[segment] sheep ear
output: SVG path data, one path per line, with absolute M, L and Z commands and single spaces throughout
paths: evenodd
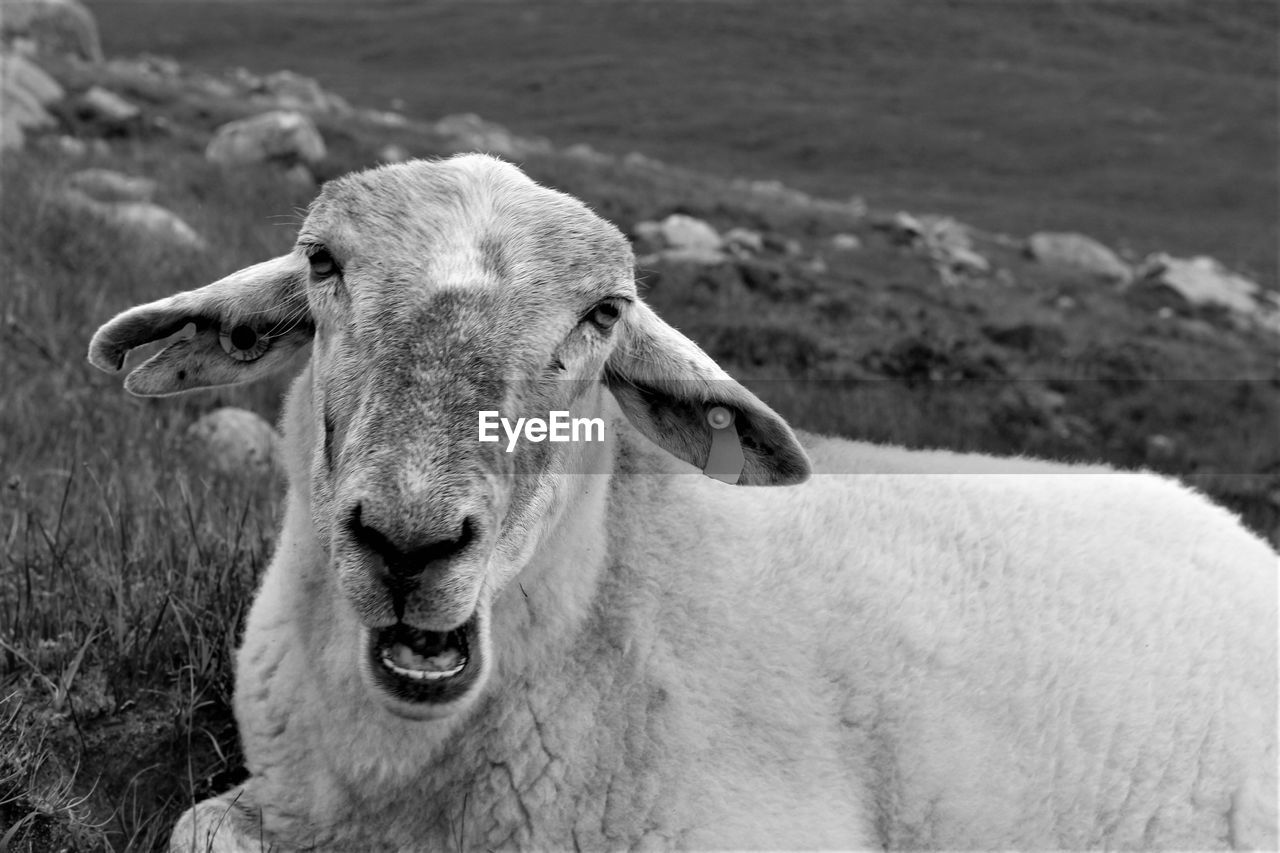
M 811 472 L 809 460 L 787 423 L 746 388 L 734 381 L 699 347 L 659 318 L 647 305 L 637 299 L 620 326 L 620 340 L 606 367 L 605 380 L 628 420 L 646 436 L 672 454 L 706 471 L 708 475 L 742 485 L 785 485 L 803 482 Z M 717 406 L 728 410 L 734 421 L 725 429 L 714 429 L 711 421 L 726 413 L 712 413 Z M 712 467 L 723 467 L 726 457 L 731 468 L 728 476 Z M 740 452 L 731 442 L 739 442 Z
M 313 327 L 305 296 L 306 263 L 299 255 L 288 255 L 246 268 L 201 289 L 188 291 L 125 311 L 101 327 L 90 343 L 89 362 L 109 373 L 123 368 L 127 352 L 137 347 L 166 337 L 193 323 L 196 331 L 191 338 L 175 341 L 130 373 L 125 382 L 125 389 L 139 396 L 165 396 L 207 387 L 236 384 L 258 379 L 285 367 L 312 339 Z

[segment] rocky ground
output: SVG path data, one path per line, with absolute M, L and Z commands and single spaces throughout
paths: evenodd
M 116 310 L 204 282 L 289 247 L 297 212 L 329 177 L 374 164 L 481 149 L 518 162 L 535 178 L 581 197 L 633 239 L 642 291 L 655 307 L 801 428 L 914 446 L 938 446 L 1148 467 L 1184 479 L 1236 511 L 1258 532 L 1280 543 L 1280 300 L 1274 286 L 1173 246 L 1141 257 L 1074 230 L 990 233 L 943 211 L 880 209 L 860 198 L 822 198 L 772 182 L 724 179 L 635 153 L 618 156 L 582 144 L 519 133 L 471 114 L 419 116 L 362 107 L 291 71 L 205 73 L 158 56 L 103 57 L 92 16 L 72 2 L 6 2 L 2 10 L 2 132 L 4 312 L 0 473 L 0 849 L 151 849 L 186 802 L 232 784 L 242 771 L 229 712 L 229 654 L 243 606 L 270 547 L 279 487 L 272 464 L 279 386 L 211 392 L 175 401 L 127 401 L 115 379 L 90 373 L 82 355 L 92 330 Z

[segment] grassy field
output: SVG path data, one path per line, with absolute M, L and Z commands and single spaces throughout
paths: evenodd
M 718 176 L 775 177 L 830 197 L 864 194 L 877 210 L 941 211 L 1018 235 L 1040 226 L 1080 229 L 1135 250 L 1206 251 L 1275 282 L 1275 9 L 1272 3 L 940 3 L 809 5 L 733 3 L 336 5 L 195 3 L 95 4 L 109 55 L 151 50 L 213 69 L 235 64 L 312 73 L 356 103 L 383 106 L 396 96 L 423 117 L 469 109 L 565 144 L 584 140 L 605 151 L 642 150 L 693 171 L 592 163 L 548 153 L 522 163 L 536 178 L 581 196 L 624 229 L 678 210 L 797 243 L 799 253 L 767 252 L 750 263 L 709 268 L 657 264 L 638 271 L 649 301 L 801 428 L 871 439 L 1152 467 L 1196 482 L 1266 536 L 1280 532 L 1280 341 L 1237 326 L 1228 316 L 1045 271 L 1008 246 L 982 246 L 1004 275 L 966 287 L 943 287 L 928 264 L 852 214 L 779 202 L 735 188 Z M 203 283 L 286 249 L 309 195 L 269 168 L 226 172 L 203 161 L 202 145 L 216 125 L 247 110 L 245 103 L 194 98 L 185 88 L 105 80 L 171 129 L 111 137 L 110 152 L 85 162 L 42 151 L 3 157 L 0 260 L 5 298 L 0 366 L 0 849 L 161 850 L 175 816 L 193 800 L 231 786 L 243 773 L 230 707 L 230 656 L 251 591 L 271 552 L 282 483 L 216 472 L 182 436 L 194 417 L 218 405 L 240 405 L 274 418 L 284 381 L 163 400 L 137 400 L 83 362 L 89 336 L 114 311 Z M 49 200 L 61 177 L 90 164 L 158 178 L 160 198 L 209 240 L 208 252 L 172 249 L 93 226 Z M 447 153 L 439 138 L 415 126 L 391 130 L 335 118 L 321 123 L 331 151 L 324 175 L 372 164 L 387 141 L 424 156 Z M 833 254 L 826 239 L 843 231 L 859 235 L 862 251 Z M 59 70 L 73 91 L 100 79 L 96 71 Z
M 1144 253 L 1158 249 L 1206 252 L 1275 281 L 1276 253 L 1278 6 L 1269 0 L 907 0 L 878 0 L 562 2 L 262 2 L 258 0 L 113 0 L 97 3 L 107 52 L 172 54 L 202 68 L 292 68 L 361 103 L 384 107 L 398 98 L 409 112 L 426 118 L 466 111 L 567 144 L 582 141 L 618 154 L 632 150 L 711 173 L 780 179 L 801 189 L 837 198 L 859 193 L 877 206 L 948 212 L 989 229 L 1023 233 L 1042 227 L 1079 229 Z

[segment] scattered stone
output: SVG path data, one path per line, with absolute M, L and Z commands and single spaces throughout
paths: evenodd
M 676 213 L 669 215 L 659 224 L 663 241 L 668 248 L 712 254 L 719 253 L 723 245 L 723 241 L 714 227 L 702 220 L 691 216 Z
M 105 202 L 132 201 L 151 201 L 157 189 L 157 182 L 148 178 L 126 175 L 116 171 L 100 168 L 91 168 L 72 173 L 66 180 L 67 187 L 80 192 L 95 200 Z
M 929 257 L 942 282 L 947 285 L 958 285 L 972 278 L 988 275 L 993 270 L 990 262 L 973 248 L 972 228 L 950 217 L 933 215 L 916 216 L 905 212 L 898 212 L 892 218 L 875 223 L 875 227 L 889 232 L 891 238 L 896 244 L 908 246 Z
M 802 267 L 805 271 L 815 275 L 824 275 L 830 270 L 824 258 L 819 255 L 805 261 Z
M 228 100 L 236 97 L 237 91 L 234 86 L 225 81 L 214 78 L 205 78 L 200 80 L 195 84 L 199 91 L 205 95 L 220 100 Z
M 1176 293 L 1193 306 L 1216 305 L 1240 313 L 1251 314 L 1259 310 L 1262 288 L 1256 283 L 1227 269 L 1214 258 L 1205 255 L 1181 260 L 1160 252 L 1147 258 L 1136 273 L 1141 284 L 1162 286 Z
M 165 208 L 150 202 L 140 201 L 100 201 L 77 189 L 66 187 L 61 194 L 61 200 L 74 210 L 94 217 L 116 228 L 139 235 L 148 239 L 160 239 L 176 245 L 194 249 L 202 249 L 208 247 L 206 241 L 178 216 Z
M 431 129 L 446 137 L 455 151 L 481 151 L 514 158 L 536 153 L 550 153 L 553 149 L 550 141 L 540 137 L 521 137 L 514 134 L 502 125 L 487 121 L 473 113 L 449 115 L 435 122 Z
M 626 154 L 623 158 L 623 164 L 629 168 L 640 169 L 645 169 L 659 171 L 665 171 L 667 168 L 663 162 L 639 152 L 633 151 Z
M 731 185 L 750 194 L 765 197 L 774 202 L 779 202 L 800 207 L 810 207 L 814 201 L 813 197 L 802 191 L 789 187 L 777 180 L 735 179 Z
M 576 143 L 566 148 L 561 152 L 564 156 L 581 161 L 600 164 L 605 164 L 614 161 L 611 156 L 597 150 L 585 143 Z
M 400 112 L 365 109 L 360 112 L 360 116 L 365 121 L 386 127 L 404 127 L 408 125 L 409 121 L 407 117 Z
M 691 264 L 715 265 L 728 259 L 722 249 L 724 244 L 718 232 L 709 224 L 699 219 L 683 214 L 671 214 L 660 222 L 644 221 L 637 223 L 632 230 L 637 242 L 637 251 L 642 253 L 641 261 L 651 263 L 658 259 Z
M 269 162 L 277 162 L 287 165 L 298 163 L 315 166 L 327 156 L 324 141 L 313 121 L 302 112 L 275 110 L 225 124 L 218 129 L 206 149 L 206 157 L 213 162 L 229 165 Z
M 402 163 L 412 158 L 407 149 L 400 145 L 392 143 L 385 146 L 379 151 L 378 157 L 380 162 L 385 163 Z
M 739 226 L 730 229 L 723 235 L 723 243 L 731 253 L 748 256 L 764 252 L 764 241 L 762 235 L 757 231 Z
M 59 152 L 65 156 L 76 159 L 84 158 L 89 152 L 89 145 L 86 141 L 70 135 L 59 135 L 55 140 L 54 145 Z
M 27 133 L 53 127 L 57 122 L 45 107 L 62 99 L 64 92 L 57 82 L 32 61 L 15 53 L 0 53 L 0 102 L 3 106 L 0 116 L 0 149 L 20 149 L 24 146 Z
M 765 249 L 770 252 L 791 257 L 799 257 L 803 252 L 803 248 L 799 241 L 792 238 L 787 238 L 771 232 L 762 235 L 763 244 Z
M 114 124 L 126 124 L 140 117 L 141 111 L 138 107 L 123 97 L 112 91 L 99 86 L 94 86 L 80 95 L 78 102 L 82 113 L 87 118 Z
M 207 413 L 188 428 L 187 435 L 206 449 L 215 468 L 227 474 L 247 473 L 259 477 L 270 473 L 278 463 L 280 438 L 271 424 L 255 413 L 239 408 L 225 407 Z
M 49 55 L 72 56 L 95 63 L 101 62 L 103 57 L 96 20 L 90 11 L 76 0 L 4 0 L 0 9 L 0 39 L 7 43 L 21 41 L 33 44 L 37 53 Z
M 852 252 L 860 250 L 863 247 L 860 238 L 853 234 L 845 233 L 839 233 L 831 237 L 829 242 L 832 249 L 838 252 Z
M 666 247 L 660 224 L 655 221 L 645 220 L 635 224 L 632 230 L 632 236 L 635 243 L 637 252 L 656 252 Z
M 1173 439 L 1163 434 L 1154 434 L 1147 437 L 1145 443 L 1145 455 L 1148 460 L 1157 461 L 1166 461 L 1175 457 L 1179 449 L 1177 442 Z
M 254 80 L 258 84 L 252 88 L 255 98 L 283 110 L 300 110 L 341 115 L 349 115 L 352 111 L 350 104 L 343 97 L 327 91 L 315 80 L 285 69 Z
M 87 140 L 68 135 L 59 135 L 42 139 L 42 144 L 46 149 L 51 150 L 65 157 L 73 159 L 80 159 L 88 157 L 105 158 L 111 155 L 111 148 L 106 139 L 96 138 Z
M 1092 238 L 1082 234 L 1067 232 L 1037 232 L 1027 240 L 1027 252 L 1033 259 L 1047 267 L 1082 273 L 1107 281 L 1126 285 L 1132 278 L 1132 272 L 1129 266 L 1110 249 Z

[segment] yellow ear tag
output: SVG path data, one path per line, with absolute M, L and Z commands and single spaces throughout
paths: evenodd
M 711 447 L 703 471 L 709 477 L 731 484 L 736 484 L 745 465 L 745 458 L 734 422 L 735 418 L 733 411 L 723 406 L 714 406 L 707 411 L 707 421 L 711 428 L 712 440 Z

